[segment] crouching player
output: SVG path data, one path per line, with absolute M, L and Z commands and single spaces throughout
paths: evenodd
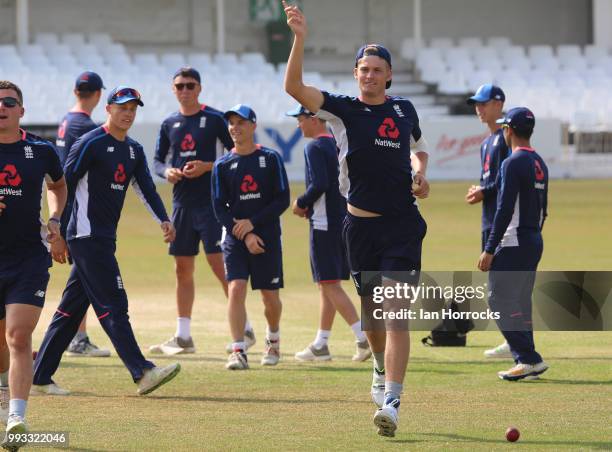
M 276 365 L 280 359 L 279 344 L 279 329 L 282 307 L 278 290 L 283 287 L 283 281 L 280 216 L 289 207 L 289 186 L 284 166 L 280 155 L 274 151 L 255 144 L 256 114 L 249 106 L 238 104 L 223 115 L 228 121 L 228 128 L 235 145 L 234 150 L 215 162 L 212 178 L 213 207 L 218 220 L 226 229 L 223 249 L 229 293 L 228 317 L 233 341 L 226 368 L 232 370 L 248 369 L 244 331 L 246 316 L 245 302 L 247 282 L 250 275 L 252 290 L 261 290 L 266 319 L 268 324 L 262 365 Z

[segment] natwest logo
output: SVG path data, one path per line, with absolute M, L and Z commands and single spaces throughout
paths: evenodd
M 60 126 L 59 126 L 57 134 L 59 139 L 64 139 L 65 137 L 66 130 L 67 126 L 67 120 L 64 120 Z
M 535 170 L 536 180 L 538 181 L 542 181 L 545 179 L 545 175 L 543 170 L 538 160 L 535 160 Z
M 192 135 L 188 133 L 189 134 L 186 134 L 181 143 L 181 149 L 184 151 L 189 151 L 194 149 L 195 147 L 195 142 Z
M 21 177 L 17 171 L 15 165 L 11 164 L 7 164 L 0 173 L 0 186 L 8 186 L 15 187 L 20 185 L 22 180 Z
M 258 187 L 258 185 L 254 179 L 251 175 L 247 174 L 248 175 L 245 175 L 241 184 L 241 191 L 244 193 L 253 192 L 257 191 Z
M 383 122 L 378 129 L 378 135 L 383 138 L 387 138 L 396 139 L 399 137 L 400 133 L 393 118 L 385 118 Z
M 125 169 L 123 164 L 119 163 L 117 169 L 114 174 L 114 178 L 115 182 L 120 183 L 121 183 L 125 182 L 126 178 Z

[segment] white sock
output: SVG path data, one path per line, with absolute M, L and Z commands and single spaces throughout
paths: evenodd
M 239 341 L 237 342 L 233 342 L 232 345 L 232 350 L 235 351 L 239 350 L 240 351 L 243 353 L 245 353 L 246 345 L 244 341 Z
M 190 325 L 191 319 L 186 317 L 177 317 L 177 323 L 176 336 L 182 339 L 188 340 L 191 336 L 190 329 Z
M 245 324 L 244 331 L 253 331 L 253 329 L 247 317 Z
M 278 341 L 280 338 L 280 329 L 274 332 L 272 332 L 268 325 L 266 333 L 266 339 L 268 339 L 270 341 Z
M 20 418 L 25 418 L 26 407 L 27 405 L 27 401 L 22 399 L 9 399 L 9 416 L 14 415 L 22 417 Z
M 350 326 L 358 342 L 362 342 L 366 340 L 366 336 L 364 332 L 362 330 L 361 323 L 359 320 Z
M 318 329 L 316 337 L 313 343 L 313 345 L 316 349 L 320 349 L 326 345 L 327 345 L 331 332 L 330 330 L 324 330 Z

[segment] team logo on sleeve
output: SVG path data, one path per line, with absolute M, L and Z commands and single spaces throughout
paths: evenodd
M 535 176 L 536 180 L 535 187 L 537 189 L 545 189 L 545 174 L 543 170 L 539 161 L 535 160 L 534 162 L 535 166 Z
M 489 178 L 490 174 L 490 154 L 487 153 L 485 157 L 485 160 L 483 164 L 483 179 L 485 179 Z
M 59 139 L 63 140 L 65 137 L 66 130 L 67 126 L 67 120 L 64 120 L 60 126 L 59 126 L 57 134 Z
M 116 170 L 114 174 L 114 183 L 111 184 L 111 188 L 115 190 L 123 191 L 125 189 L 125 185 L 123 185 L 127 178 L 124 165 L 121 163 L 119 163 Z
M 400 132 L 393 118 L 389 117 L 384 119 L 381 125 L 379 126 L 378 131 L 379 138 L 375 139 L 375 145 L 399 149 L 400 147 L 400 143 L 392 140 L 396 140 L 400 137 Z
M 7 195 L 22 196 L 22 189 L 14 189 L 21 185 L 22 179 L 20 175 L 17 170 L 16 166 L 12 164 L 7 164 L 0 172 L 0 195 Z
M 180 157 L 186 157 L 195 156 L 196 154 L 195 149 L 196 145 L 195 141 L 193 137 L 190 133 L 187 133 L 181 142 L 181 148 Z
M 240 189 L 242 193 L 239 197 L 240 200 L 246 200 L 257 199 L 261 198 L 261 193 L 256 191 L 259 189 L 257 182 L 254 179 L 252 175 L 248 174 L 243 177 L 242 183 L 240 184 Z

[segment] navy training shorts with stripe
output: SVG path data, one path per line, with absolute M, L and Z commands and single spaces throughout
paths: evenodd
M 222 227 L 217 221 L 213 210 L 212 205 L 201 207 L 175 207 L 173 210 L 172 221 L 176 230 L 176 240 L 169 245 L 169 254 L 175 256 L 196 256 L 199 252 L 199 244 L 202 242 L 206 254 L 221 253 L 222 231 Z
M 237 239 L 230 234 L 227 234 L 223 243 L 223 250 L 226 279 L 228 281 L 240 279 L 248 280 L 250 275 L 252 290 L 276 290 L 283 287 L 282 248 L 280 237 L 272 238 L 260 236 L 264 242 L 265 246 L 265 253 L 254 255 L 249 252 L 244 242 Z
M 35 254 L 37 255 L 27 257 L 21 260 L 0 263 L 0 319 L 5 319 L 5 305 L 10 304 L 27 304 L 43 308 L 50 275 L 48 269 L 51 265 L 51 259 L 49 254 Z
M 340 228 L 332 229 L 327 231 L 316 229 L 310 226 L 310 259 L 312 275 L 314 281 L 319 283 L 330 282 L 349 279 L 349 270 L 345 246 L 342 237 L 342 232 Z

